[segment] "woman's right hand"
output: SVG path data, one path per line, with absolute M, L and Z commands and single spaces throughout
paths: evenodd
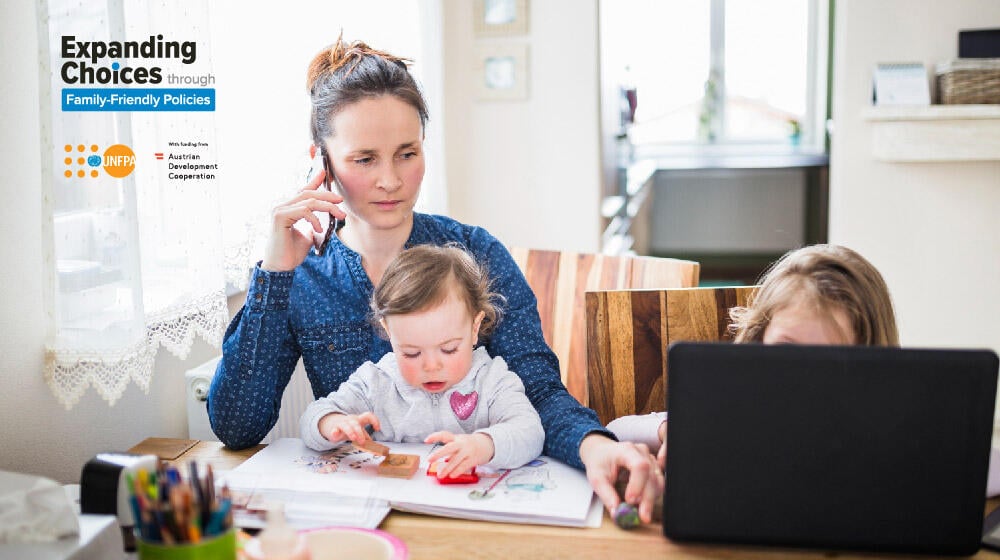
M 336 205 L 344 200 L 337 194 L 319 187 L 324 184 L 325 170 L 320 170 L 296 196 L 274 208 L 272 212 L 272 227 L 260 268 L 270 271 L 289 271 L 294 269 L 304 261 L 313 245 L 313 236 L 305 234 L 292 226 L 301 219 L 308 220 L 315 232 L 323 233 L 322 224 L 314 212 L 328 212 L 335 218 L 343 220 L 347 215 Z

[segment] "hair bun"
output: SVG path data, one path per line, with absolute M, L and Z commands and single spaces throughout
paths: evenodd
M 343 33 L 342 30 L 335 43 L 331 44 L 315 56 L 309 66 L 307 73 L 307 91 L 312 92 L 317 82 L 327 74 L 333 74 L 338 72 L 350 63 L 345 75 L 349 75 L 360 62 L 367 56 L 375 56 L 397 65 L 404 69 L 410 60 L 382 51 L 371 48 L 365 43 L 361 41 L 355 41 L 349 44 L 343 42 Z

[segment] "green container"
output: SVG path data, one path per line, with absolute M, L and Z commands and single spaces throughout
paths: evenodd
M 225 534 L 193 544 L 184 544 L 168 545 L 161 543 L 152 543 L 137 539 L 138 560 L 236 560 L 236 534 L 234 530 L 230 530 Z

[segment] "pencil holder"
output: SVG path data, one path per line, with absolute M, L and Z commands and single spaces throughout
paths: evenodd
M 236 560 L 236 531 L 231 529 L 224 534 L 195 543 L 188 543 L 169 545 L 159 542 L 147 542 L 138 537 L 137 542 L 138 560 Z

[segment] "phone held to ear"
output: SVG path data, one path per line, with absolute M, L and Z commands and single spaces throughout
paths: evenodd
M 311 236 L 313 240 L 313 250 L 317 255 L 321 255 L 332 232 L 331 224 L 332 218 L 330 213 L 323 211 L 314 211 L 313 213 L 319 221 L 321 226 L 321 232 L 315 231 L 312 223 L 305 219 L 301 219 L 292 226 L 306 236 Z M 323 150 L 317 150 L 316 155 L 312 158 L 309 171 L 306 177 L 306 184 L 314 180 L 321 170 L 327 169 L 327 174 L 318 188 L 327 191 L 331 190 L 332 175 L 327 164 Z

